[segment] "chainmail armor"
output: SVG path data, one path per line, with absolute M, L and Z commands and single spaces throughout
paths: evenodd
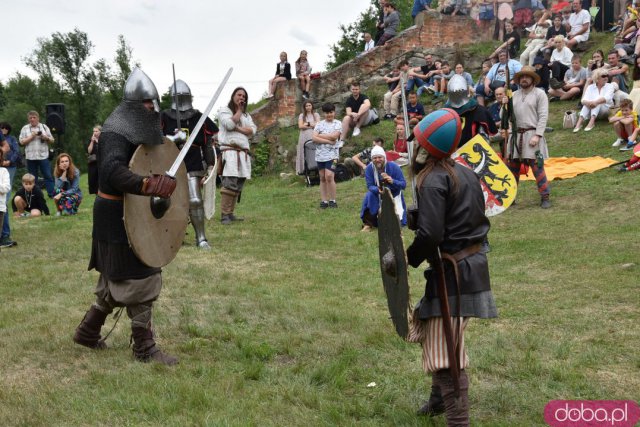
M 105 133 L 112 132 L 124 136 L 131 143 L 135 145 L 157 145 L 162 144 L 162 135 L 159 112 L 150 111 L 140 102 L 134 102 L 122 101 L 106 120 L 101 132 Z

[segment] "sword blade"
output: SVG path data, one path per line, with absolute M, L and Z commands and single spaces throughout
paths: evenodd
M 169 170 L 165 175 L 175 178 L 176 174 L 188 151 L 193 143 L 201 128 L 212 109 L 219 96 L 230 77 L 233 70 L 232 66 L 227 72 L 220 85 L 214 94 L 206 109 L 203 112 L 199 120 L 190 135 L 187 141 Z

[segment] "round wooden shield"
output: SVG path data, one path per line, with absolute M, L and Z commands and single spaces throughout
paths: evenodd
M 142 262 L 151 267 L 162 267 L 170 263 L 175 257 L 182 244 L 188 222 L 189 202 L 186 167 L 182 163 L 176 175 L 177 186 L 170 199 L 169 207 L 162 216 L 152 213 L 152 197 L 142 196 L 126 193 L 124 200 L 124 220 L 127 236 L 133 251 Z M 179 154 L 179 151 L 173 142 L 165 138 L 163 144 L 154 146 L 146 145 L 140 145 L 134 154 L 129 165 L 131 171 L 142 176 L 147 176 L 151 174 L 165 174 Z

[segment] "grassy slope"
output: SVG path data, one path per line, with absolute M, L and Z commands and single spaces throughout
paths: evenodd
M 358 211 L 365 184 L 359 179 L 338 185 L 339 210 L 317 210 L 318 188 L 305 188 L 299 179 L 260 178 L 249 185 L 237 212 L 248 217 L 240 226 L 224 227 L 213 221 L 207 227 L 215 251 L 205 254 L 194 249 L 192 229 L 176 260 L 164 269 L 165 288 L 155 310 L 159 344 L 182 359 L 175 369 L 133 362 L 130 355 L 128 319 L 122 319 L 109 339 L 111 349 L 98 353 L 71 344 L 71 334 L 90 303 L 97 273 L 86 271 L 90 246 L 92 196 L 86 199 L 77 217 L 13 221 L 14 236 L 20 246 L 0 252 L 0 292 L 3 304 L 0 316 L 0 425 L 444 425 L 443 420 L 416 419 L 414 411 L 428 392 L 428 381 L 420 370 L 420 349 L 397 338 L 389 321 L 377 263 L 377 235 L 359 233 Z M 553 209 L 538 209 L 538 196 L 531 181 L 522 184 L 517 205 L 492 220 L 490 261 L 493 287 L 501 315 L 496 321 L 471 321 L 469 335 L 472 425 L 543 425 L 542 410 L 550 399 L 640 399 L 640 358 L 638 354 L 637 237 L 633 213 L 640 208 L 634 189 L 638 174 L 619 174 L 611 169 L 552 184 Z M 558 130 L 549 135 L 551 155 L 626 157 L 610 147 L 613 131 L 604 123 L 589 134 Z M 413 301 L 419 299 L 422 289 L 421 270 L 410 270 Z M 552 126 L 559 130 L 561 113 L 573 104 L 554 103 Z M 377 132 L 391 132 L 389 123 L 363 130 L 363 142 Z

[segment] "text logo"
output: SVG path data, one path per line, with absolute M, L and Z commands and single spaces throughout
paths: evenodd
M 552 427 L 634 427 L 640 417 L 640 407 L 637 402 L 630 400 L 553 400 L 546 405 L 544 411 L 544 420 Z

